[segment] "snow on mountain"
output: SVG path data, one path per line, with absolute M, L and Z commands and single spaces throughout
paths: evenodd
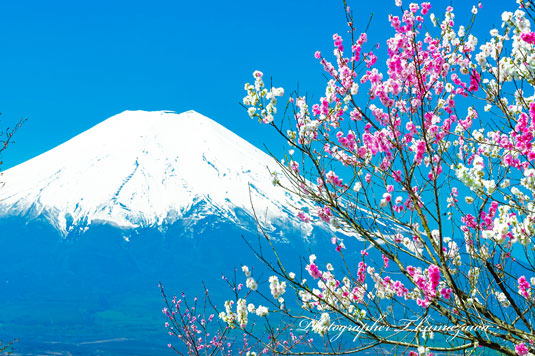
M 240 225 L 244 223 L 240 216 L 252 214 L 249 190 L 256 210 L 268 227 L 293 225 L 302 229 L 291 206 L 300 206 L 302 202 L 279 188 L 273 186 L 267 167 L 276 168 L 276 164 L 271 157 L 212 120 L 194 111 L 179 114 L 168 112 L 127 111 L 110 118 L 51 150 L 4 172 L 0 179 L 4 184 L 0 191 L 0 216 L 22 216 L 32 219 L 45 219 L 63 234 L 84 229 L 92 223 L 108 223 L 127 229 L 150 227 L 163 227 L 182 219 L 194 222 L 215 214 L 219 219 Z

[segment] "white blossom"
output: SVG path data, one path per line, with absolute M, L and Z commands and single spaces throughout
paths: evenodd
M 262 317 L 268 315 L 268 308 L 264 306 L 260 305 L 256 308 L 256 315 Z

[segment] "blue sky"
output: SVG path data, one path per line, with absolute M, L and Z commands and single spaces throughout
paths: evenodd
M 2 156 L 4 170 L 46 151 L 113 115 L 126 110 L 171 110 L 180 112 L 192 109 L 212 118 L 259 147 L 266 143 L 277 150 L 284 145 L 265 127 L 249 119 L 239 104 L 244 94 L 243 83 L 251 80 L 252 71 L 259 68 L 279 86 L 284 86 L 288 92 L 299 84 L 301 91 L 317 97 L 322 94 L 324 80 L 321 67 L 313 57 L 315 50 L 331 53 L 332 33 L 345 33 L 344 16 L 341 0 L 273 1 L 147 1 L 21 1 L 0 2 L 0 128 L 11 125 L 20 117 L 29 118 L 15 138 L 16 143 Z M 372 12 L 374 17 L 369 33 L 370 43 L 383 42 L 388 34 L 387 13 L 398 11 L 393 0 L 349 1 L 363 30 Z M 515 1 L 483 1 L 484 8 L 477 23 L 485 35 L 492 24 L 499 24 L 499 15 L 504 9 L 515 9 Z M 458 17 L 465 19 L 475 0 L 430 0 L 437 15 L 450 3 L 455 7 Z

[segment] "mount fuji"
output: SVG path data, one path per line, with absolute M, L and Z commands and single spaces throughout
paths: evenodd
M 293 207 L 304 205 L 299 200 L 273 185 L 268 169 L 272 172 L 277 171 L 277 165 L 271 157 L 212 120 L 193 111 L 178 114 L 167 112 L 126 111 L 110 118 L 57 147 L 7 171 L 0 178 L 4 185 L 0 190 L 0 216 L 23 216 L 32 220 L 39 219 L 48 221 L 63 235 L 84 232 L 91 224 L 110 224 L 126 230 L 153 227 L 161 230 L 178 221 L 192 232 L 206 216 L 215 214 L 222 220 L 250 229 L 250 219 L 244 219 L 244 215 L 252 217 L 252 201 L 255 210 L 264 214 L 262 222 L 272 228 L 291 225 L 296 228 L 302 228 L 293 214 Z
M 260 240 L 255 215 L 277 244 L 279 257 L 299 266 L 299 258 L 315 251 L 335 251 L 329 241 L 333 232 L 321 224 L 304 226 L 295 215 L 296 208 L 306 207 L 305 202 L 275 186 L 270 172 L 277 172 L 278 164 L 271 157 L 212 120 L 193 111 L 178 114 L 170 112 L 127 111 L 110 118 L 51 150 L 0 174 L 0 245 L 4 251 L 0 268 L 0 340 L 21 339 L 15 346 L 15 355 L 166 355 L 169 341 L 161 314 L 162 300 L 157 285 L 161 280 L 169 293 L 203 294 L 202 281 L 210 288 L 212 298 L 221 300 L 229 291 L 220 274 L 231 274 L 242 264 L 256 267 L 262 276 L 261 264 L 243 240 L 253 245 Z

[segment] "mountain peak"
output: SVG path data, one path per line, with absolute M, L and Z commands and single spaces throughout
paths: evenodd
M 126 110 L 105 120 L 90 130 L 100 126 L 106 126 L 106 130 L 115 129 L 119 129 L 124 132 L 128 132 L 145 129 L 152 127 L 155 129 L 165 130 L 167 126 L 175 124 L 180 121 L 182 126 L 188 123 L 194 126 L 201 123 L 217 126 L 221 125 L 209 118 L 193 110 L 191 110 L 181 113 L 166 110 L 158 111 L 130 110 Z
M 180 114 L 167 111 L 125 111 L 106 120 L 51 150 L 6 171 L 2 178 L 4 185 L 0 190 L 0 216 L 22 216 L 45 219 L 63 233 L 86 228 L 93 223 L 107 223 L 128 229 L 161 226 L 185 219 L 198 220 L 210 214 L 216 214 L 220 218 L 240 225 L 239 214 L 252 215 L 250 196 L 254 202 L 256 211 L 266 212 L 265 222 L 269 225 L 278 220 L 298 224 L 287 206 L 300 205 L 298 201 L 273 185 L 268 169 L 276 171 L 276 164 L 272 158 L 216 122 L 191 110 Z

